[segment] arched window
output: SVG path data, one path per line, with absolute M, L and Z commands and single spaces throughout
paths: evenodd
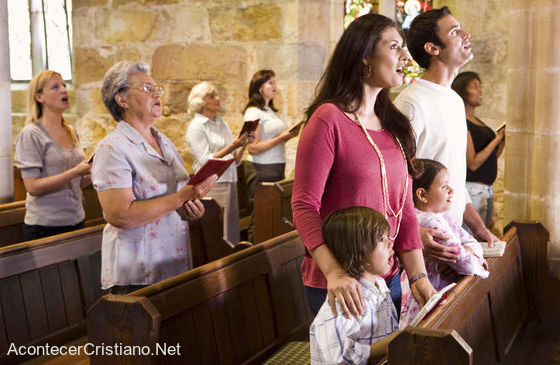
M 71 0 L 8 0 L 9 43 L 10 49 L 10 71 L 12 81 L 29 81 L 33 75 L 38 73 L 45 69 L 49 69 L 59 72 L 65 80 L 72 80 L 71 37 Z

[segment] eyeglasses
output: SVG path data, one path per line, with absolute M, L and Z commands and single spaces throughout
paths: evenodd
M 130 86 L 127 88 L 131 89 L 135 89 L 140 90 L 152 95 L 156 94 L 156 93 L 160 95 L 160 96 L 164 94 L 164 90 L 161 86 L 149 83 L 143 83 L 139 86 L 135 87 Z

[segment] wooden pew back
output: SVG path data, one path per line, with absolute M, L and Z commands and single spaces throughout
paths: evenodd
M 23 241 L 23 228 L 22 226 L 25 214 L 25 201 L 15 201 L 17 202 L 0 204 L 0 247 L 17 243 Z
M 96 300 L 107 292 L 101 290 L 100 278 L 101 270 L 101 241 L 104 224 L 93 227 L 14 245 L 0 249 L 0 363 L 3 359 L 16 360 L 5 355 L 10 343 L 25 345 L 46 343 L 53 344 L 62 344 L 86 335 L 85 321 L 87 311 Z M 247 245 L 241 244 L 236 248 L 229 247 L 223 239 L 222 210 L 213 199 L 203 200 L 206 212 L 200 220 L 188 223 L 191 234 L 191 245 L 194 255 L 194 264 L 198 266 L 234 253 Z
M 0 361 L 10 361 L 16 359 L 5 355 L 11 343 L 18 345 L 48 344 L 61 344 L 82 336 L 85 332 L 85 322 L 87 309 L 104 293 L 100 288 L 100 251 L 103 226 L 102 225 L 10 246 L 0 249 Z
M 289 338 L 306 336 L 311 317 L 306 302 L 299 268 L 304 254 L 304 248 L 296 232 L 292 232 L 247 249 L 225 258 L 200 267 L 191 271 L 124 296 L 107 295 L 101 298 L 88 313 L 88 331 L 89 341 L 94 344 L 109 343 L 137 344 L 155 346 L 182 344 L 181 355 L 163 357 L 156 359 L 142 356 L 128 357 L 127 361 L 145 363 L 158 360 L 168 363 L 211 364 L 231 364 L 258 363 Z M 105 364 L 118 363 L 125 358 L 117 356 L 90 356 L 91 364 Z
M 295 229 L 293 221 L 291 206 L 291 198 L 293 186 L 293 180 L 285 180 L 280 182 L 270 183 L 266 182 L 257 184 L 254 194 L 254 209 L 255 213 L 254 234 L 254 243 L 259 243 Z
M 440 355 L 436 363 L 471 364 L 495 364 L 502 363 L 514 348 L 516 341 L 530 319 L 541 319 L 558 322 L 560 318 L 560 281 L 548 272 L 546 258 L 548 242 L 548 233 L 540 224 L 514 222 L 507 227 L 513 227 L 506 234 L 505 239 L 508 243 L 504 257 L 487 259 L 490 269 L 490 277 L 484 280 L 470 276 L 463 278 L 448 296 L 446 305 L 439 306 L 415 328 L 409 327 L 406 332 L 408 336 L 417 329 L 428 331 L 444 331 L 452 328 L 472 350 L 472 360 L 460 360 L 450 352 Z M 389 363 L 413 363 L 403 361 L 403 353 L 416 364 L 433 364 L 434 357 L 426 354 L 420 345 L 421 341 L 416 341 L 417 345 L 410 347 L 405 351 L 392 343 L 389 347 Z M 423 333 L 425 343 L 443 343 L 441 336 Z M 449 362 L 438 362 L 442 358 Z M 464 353 L 470 352 L 466 347 Z

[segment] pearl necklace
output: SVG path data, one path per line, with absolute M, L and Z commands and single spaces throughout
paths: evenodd
M 397 218 L 397 227 L 394 236 L 389 235 L 389 238 L 394 241 L 396 238 L 400 229 L 408 188 L 408 174 L 405 175 L 405 185 L 402 197 L 401 205 L 397 212 L 394 211 L 389 202 L 388 185 L 384 160 L 381 152 L 367 131 L 357 114 L 354 111 L 353 115 L 357 124 L 359 124 L 369 142 L 375 150 L 379 159 L 380 163 L 382 185 L 382 189 L 384 208 L 384 215 L 387 220 L 389 214 Z M 402 153 L 404 160 L 406 164 L 406 156 L 400 140 L 396 137 L 394 137 Z

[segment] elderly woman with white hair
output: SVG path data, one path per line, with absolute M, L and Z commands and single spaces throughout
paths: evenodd
M 92 179 L 107 222 L 102 239 L 102 261 L 101 282 L 103 290 L 110 288 L 113 294 L 124 294 L 189 270 L 192 266 L 187 220 L 196 220 L 204 214 L 204 207 L 198 199 L 206 195 L 218 177 L 214 174 L 195 186 L 187 184 L 189 176 L 184 166 L 183 160 L 170 140 L 152 125 L 162 114 L 161 97 L 162 89 L 156 85 L 150 74 L 149 66 L 143 62 L 121 61 L 110 68 L 104 78 L 101 92 L 104 104 L 118 123 L 116 129 L 102 140 L 96 151 L 92 168 Z
M 236 165 L 232 164 L 218 180 L 208 195 L 216 200 L 224 209 L 224 235 L 232 244 L 237 244 L 240 239 L 239 214 L 237 187 L 237 174 L 236 167 L 240 163 L 250 136 L 246 133 L 234 138 L 228 125 L 222 119 L 219 114 L 221 111 L 220 100 L 215 86 L 208 82 L 203 82 L 194 86 L 188 98 L 188 105 L 189 113 L 194 115 L 187 129 L 186 136 L 186 141 L 193 156 L 193 171 L 198 171 L 210 158 L 219 159 L 236 159 Z

